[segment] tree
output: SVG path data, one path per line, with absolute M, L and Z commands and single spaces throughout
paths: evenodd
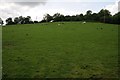
M 77 16 L 73 15 L 70 17 L 70 21 L 76 21 L 76 17 Z
M 14 23 L 17 24 L 30 24 L 34 22 L 32 21 L 30 16 L 25 17 L 19 16 L 20 17 L 15 17 L 14 19 Z
M 111 22 L 111 18 L 110 20 L 111 16 L 110 11 L 105 9 L 106 10 L 102 9 L 98 14 L 100 23 L 101 22 L 105 22 L 106 23 Z
M 14 23 L 17 24 L 20 22 L 19 18 L 17 17 L 14 18 Z
M 11 25 L 15 23 L 13 22 L 11 17 L 10 17 L 6 19 L 6 23 L 7 25 Z
M 59 17 L 59 21 L 64 21 L 65 19 L 64 15 L 61 14 Z
M 34 23 L 40 23 L 38 21 L 34 21 Z
M 84 21 L 84 15 L 82 14 L 79 15 L 79 20 L 82 21 Z
M 90 10 L 87 11 L 85 15 L 81 14 L 73 15 L 72 16 L 68 15 L 65 16 L 59 13 L 56 13 L 52 16 L 48 14 L 45 14 L 42 21 L 39 22 L 41 23 L 44 22 L 51 22 L 49 21 L 53 22 L 52 21 L 56 22 L 63 21 L 85 21 L 83 20 L 89 21 L 102 22 L 107 23 L 120 24 L 120 12 L 119 12 L 112 16 L 109 10 L 103 9 L 101 10 L 97 13 L 92 13 L 92 11 Z M 14 21 L 13 23 L 12 18 L 7 18 L 6 21 L 7 25 L 14 24 L 28 24 L 39 23 L 38 21 L 32 21 L 30 16 L 25 17 L 19 16 L 20 17 L 16 17 L 15 16 Z M 0 23 L 2 26 L 3 22 L 2 19 L 0 17 Z
M 31 18 L 32 17 L 28 16 L 23 19 L 24 23 L 25 24 L 29 24 L 31 20 Z
M 30 21 L 29 24 L 34 24 L 34 22 L 32 21 Z
M 3 25 L 4 24 L 2 19 L 0 17 L 0 25 Z
M 71 16 L 70 15 L 66 15 L 65 17 L 65 21 L 71 21 Z
M 51 15 L 47 14 L 45 14 L 43 19 L 47 22 L 49 22 L 53 19 Z
M 95 22 L 99 21 L 99 17 L 97 13 L 93 13 L 91 16 L 91 20 L 93 21 L 97 21 Z
M 43 20 L 40 21 L 40 23 L 43 23 L 47 21 L 43 19 Z
M 120 24 L 120 12 L 116 13 L 112 18 L 112 23 L 116 24 Z
M 92 11 L 90 10 L 88 10 L 85 15 L 85 20 L 90 21 L 92 20 Z
M 89 9 L 86 13 L 86 15 L 91 15 L 92 13 L 91 9 L 90 11 Z
M 59 13 L 55 13 L 53 16 L 54 23 L 55 22 L 60 21 L 64 21 L 65 19 L 64 15 L 63 15 Z
M 24 20 L 25 18 L 21 16 L 19 16 L 19 24 L 24 24 L 25 23 Z

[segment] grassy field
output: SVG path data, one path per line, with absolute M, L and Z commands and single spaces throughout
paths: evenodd
M 118 27 L 117 25 L 98 23 L 89 23 L 83 24 L 79 22 L 64 22 L 66 23 L 58 25 L 60 23 L 50 23 L 34 24 L 18 25 L 14 25 L 3 27 L 2 32 L 3 37 L 2 35 L 3 51 L 2 55 L 3 57 L 3 77 L 6 78 L 117 78 L 118 76 Z

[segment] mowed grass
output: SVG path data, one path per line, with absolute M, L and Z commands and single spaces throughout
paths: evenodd
M 117 78 L 118 76 L 118 27 L 117 25 L 98 23 L 89 23 L 83 24 L 80 22 L 65 22 L 65 23 L 58 26 L 59 23 L 50 23 L 34 24 L 18 25 L 14 25 L 3 27 L 2 31 L 3 35 L 2 37 L 3 41 L 2 40 L 3 46 L 3 54 L 2 52 L 3 60 L 3 78 Z

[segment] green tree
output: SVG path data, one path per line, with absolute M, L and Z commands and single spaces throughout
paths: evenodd
M 60 21 L 64 21 L 65 19 L 64 15 L 63 15 L 59 13 L 55 13 L 53 16 L 53 19 L 55 22 Z
M 14 24 L 14 22 L 13 22 L 11 17 L 10 17 L 6 19 L 6 24 L 9 25 Z
M 71 16 L 70 15 L 66 15 L 65 17 L 65 21 L 71 21 Z
M 76 21 L 77 19 L 78 18 L 74 15 L 73 15 L 69 18 L 71 18 L 70 21 Z
M 2 19 L 0 17 L 0 25 L 3 25 L 4 24 Z
M 28 16 L 23 19 L 24 23 L 25 24 L 29 24 L 31 20 L 31 18 L 32 17 Z
M 53 19 L 51 15 L 47 14 L 45 14 L 43 20 L 46 20 L 44 21 L 49 22 Z
M 85 20 L 90 21 L 92 20 L 92 11 L 90 10 L 88 10 L 85 15 Z
M 25 22 L 24 21 L 25 17 L 19 16 L 19 24 L 24 24 Z
M 116 24 L 120 24 L 120 12 L 116 13 L 112 18 L 112 23 Z
M 93 13 L 91 16 L 91 20 L 96 22 L 99 21 L 99 17 L 97 13 Z
M 101 22 L 105 22 L 106 23 L 111 22 L 111 16 L 110 11 L 105 9 L 106 10 L 102 9 L 98 14 L 100 23 Z
M 79 18 L 80 21 L 84 21 L 84 16 L 85 15 L 81 14 L 79 16 L 80 20 Z
M 17 17 L 14 18 L 14 23 L 17 24 L 19 23 L 19 18 Z

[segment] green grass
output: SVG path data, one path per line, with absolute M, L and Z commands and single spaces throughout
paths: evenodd
M 66 22 L 58 27 L 58 23 L 50 23 L 34 24 L 18 25 L 14 25 L 3 27 L 2 31 L 3 35 L 2 37 L 3 41 L 3 54 L 2 52 L 3 58 L 3 77 L 6 78 L 117 78 L 118 76 L 118 27 L 117 25 L 98 23 L 89 23 L 83 24 L 79 22 Z

